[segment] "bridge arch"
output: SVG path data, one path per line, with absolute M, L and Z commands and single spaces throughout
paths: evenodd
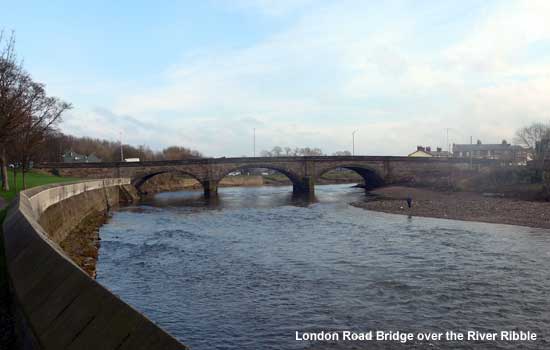
M 276 165 L 267 163 L 255 163 L 251 164 L 243 164 L 235 166 L 225 170 L 218 175 L 216 181 L 216 185 L 225 177 L 231 173 L 238 171 L 244 170 L 257 169 L 267 169 L 275 171 L 282 174 L 288 178 L 291 182 L 293 186 L 293 192 L 298 193 L 307 192 L 303 187 L 308 185 L 304 183 L 303 178 L 299 174 L 294 171 L 281 166 Z
M 138 176 L 132 179 L 132 183 L 139 193 L 142 193 L 141 188 L 147 181 L 154 177 L 159 175 L 171 173 L 183 175 L 186 175 L 194 179 L 199 183 L 200 183 L 203 188 L 205 188 L 205 180 L 190 172 L 183 171 L 178 169 L 168 169 L 166 170 L 161 170 Z
M 383 186 L 385 182 L 379 171 L 371 167 L 359 164 L 345 164 L 341 164 L 335 165 L 321 169 L 316 176 L 316 180 L 325 174 L 333 170 L 338 169 L 346 169 L 354 171 L 362 177 L 364 181 L 365 189 L 368 190 Z

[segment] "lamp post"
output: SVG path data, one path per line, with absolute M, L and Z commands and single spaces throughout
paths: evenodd
M 359 130 L 354 130 L 352 133 L 352 156 L 356 155 L 355 154 L 355 133 Z
M 256 128 L 253 128 L 253 157 L 255 157 L 256 151 Z
M 120 154 L 121 160 L 119 161 L 123 162 L 124 160 L 123 150 L 122 137 L 122 132 L 121 130 L 119 134 L 120 138 Z

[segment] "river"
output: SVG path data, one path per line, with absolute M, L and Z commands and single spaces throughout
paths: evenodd
M 316 186 L 316 199 L 311 202 L 293 198 L 289 187 L 221 188 L 217 201 L 204 200 L 199 192 L 176 192 L 159 194 L 136 205 L 118 209 L 100 230 L 101 244 L 97 268 L 97 280 L 193 349 L 349 349 L 408 348 L 411 343 L 419 348 L 476 348 L 529 349 L 550 348 L 548 342 L 550 319 L 550 231 L 523 227 L 403 216 L 368 211 L 350 206 L 350 202 L 364 200 L 363 190 L 344 185 Z M 296 333 L 323 331 L 365 331 L 374 330 L 416 332 L 477 331 L 481 332 L 515 330 L 536 332 L 538 339 L 530 342 L 494 341 L 413 341 L 404 345 L 399 342 L 297 341 Z

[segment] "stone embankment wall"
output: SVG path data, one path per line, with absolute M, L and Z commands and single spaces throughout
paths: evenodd
M 14 202 L 3 225 L 7 266 L 14 305 L 18 340 L 21 349 L 186 349 L 183 345 L 87 275 L 59 246 L 87 214 L 100 210 L 106 210 L 124 200 L 130 199 L 136 194 L 128 179 L 106 179 L 69 184 L 44 186 L 23 191 Z

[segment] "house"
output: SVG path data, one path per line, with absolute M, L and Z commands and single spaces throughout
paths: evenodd
M 512 145 L 505 140 L 498 144 L 483 144 L 479 139 L 476 144 L 453 144 L 453 157 L 458 158 L 485 159 L 492 159 L 501 160 L 516 164 L 526 164 L 529 153 L 527 149 L 518 145 Z
M 69 152 L 65 152 L 62 156 L 62 161 L 65 163 L 90 163 L 101 162 L 101 159 L 94 155 L 95 154 L 85 155 L 81 155 L 76 153 L 72 151 L 67 151 Z
M 443 151 L 441 147 L 437 147 L 435 151 L 431 149 L 430 145 L 425 147 L 421 145 L 417 146 L 417 150 L 409 154 L 408 157 L 449 157 L 449 152 L 445 151 Z

